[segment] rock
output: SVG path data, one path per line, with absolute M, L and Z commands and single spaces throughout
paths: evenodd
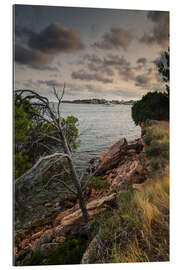
M 25 249 L 26 245 L 27 247 L 29 243 L 29 239 L 24 239 L 21 243 L 21 248 L 24 249 Z
M 60 203 L 58 202 L 56 202 L 55 207 L 59 207 Z
M 100 161 L 101 161 L 95 173 L 95 175 L 100 175 L 105 172 L 113 168 L 118 164 L 120 160 L 122 160 L 127 150 L 127 142 L 125 138 L 123 138 L 113 145 L 105 152 L 101 153 L 100 157 Z
M 54 248 L 58 247 L 59 243 L 45 243 L 47 244 L 42 244 L 40 247 L 39 251 L 43 253 L 43 255 L 48 256 L 50 253 L 52 248 Z
M 66 237 L 60 236 L 59 238 L 58 236 L 55 240 L 56 243 L 64 243 L 66 241 Z
M 45 205 L 43 206 L 47 207 L 51 207 L 52 205 L 52 203 L 45 203 Z
M 36 233 L 31 236 L 32 241 L 33 240 L 39 238 L 44 232 L 45 231 L 40 231 Z
M 138 139 L 134 141 L 128 143 L 127 148 L 129 150 L 135 150 L 135 151 L 137 154 L 141 152 L 143 148 L 143 144 L 141 139 Z
M 81 235 L 85 234 L 84 222 L 83 220 L 82 213 L 78 206 L 77 205 L 70 209 L 69 209 L 63 212 L 56 218 L 55 223 L 54 225 L 59 224 L 59 225 L 49 230 L 48 230 L 43 234 L 42 234 L 40 238 L 35 241 L 32 247 L 33 252 L 34 251 L 41 251 L 45 249 L 46 253 L 48 249 L 49 248 L 53 247 L 49 244 L 56 244 L 53 242 L 57 241 L 59 244 L 60 240 L 61 242 L 65 241 L 67 237 L 76 237 L 76 235 Z M 116 199 L 116 195 L 114 192 L 113 194 L 106 196 L 103 197 L 99 199 L 92 200 L 91 202 L 87 203 L 86 207 L 90 218 L 96 215 L 105 210 L 108 205 L 109 208 L 109 205 L 113 205 Z
M 54 227 L 55 227 L 59 224 L 60 224 L 61 221 L 63 217 L 65 217 L 67 215 L 67 211 L 64 211 L 60 213 L 56 218 L 54 222 Z

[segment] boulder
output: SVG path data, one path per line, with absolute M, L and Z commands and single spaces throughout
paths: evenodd
M 105 152 L 101 153 L 100 158 L 100 163 L 95 173 L 96 177 L 98 175 L 100 175 L 109 170 L 115 167 L 123 158 L 126 153 L 127 149 L 127 142 L 125 138 L 123 138 L 113 145 Z

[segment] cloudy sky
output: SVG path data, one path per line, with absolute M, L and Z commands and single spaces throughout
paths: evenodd
M 66 90 L 65 99 L 101 98 L 122 100 L 137 99 L 141 98 L 147 91 L 159 90 L 163 90 L 163 84 L 154 63 L 159 57 L 161 52 L 167 49 L 169 44 L 169 13 L 164 11 L 113 10 L 109 9 L 80 8 L 20 5 L 15 5 L 14 11 L 14 89 L 32 89 L 37 90 L 44 95 L 51 95 L 53 85 L 61 91 L 64 81 L 66 84 Z

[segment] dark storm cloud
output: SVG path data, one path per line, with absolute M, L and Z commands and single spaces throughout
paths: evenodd
M 82 63 L 85 63 L 86 67 L 89 71 L 96 72 L 101 72 L 99 73 L 104 74 L 108 76 L 113 76 L 114 74 L 113 70 L 107 66 L 104 62 L 104 60 L 100 58 L 100 57 L 93 53 L 94 54 L 88 54 L 84 55 Z
M 58 71 L 57 67 L 50 66 L 54 56 L 58 53 L 63 52 L 67 52 L 65 53 L 76 51 L 74 50 L 79 50 L 83 48 L 83 44 L 80 39 L 79 34 L 71 28 L 64 27 L 59 24 L 55 22 L 48 26 L 39 33 L 35 33 L 30 28 L 24 27 L 16 26 L 15 32 L 17 40 L 18 38 L 24 46 L 17 44 L 15 46 L 15 61 L 20 64 L 27 65 L 32 68 L 41 70 Z
M 138 86 L 143 87 L 147 87 L 151 81 L 151 79 L 152 78 L 148 77 L 148 75 L 139 75 L 135 77 L 134 82 L 135 80 L 135 85 Z
M 93 46 L 98 48 L 106 50 L 116 48 L 116 49 L 123 48 L 126 52 L 128 48 L 133 39 L 133 34 L 120 26 L 115 26 L 110 29 L 110 32 L 104 34 L 101 41 L 97 42 L 94 43 Z
M 32 50 L 28 48 L 26 48 L 18 44 L 16 45 L 15 46 L 15 61 L 20 64 L 28 65 L 35 68 L 43 68 L 43 66 L 47 66 L 52 60 L 52 57 L 48 55 L 44 54 L 41 52 L 37 50 Z
M 84 55 L 83 60 L 88 60 L 88 61 L 93 63 L 100 64 L 102 63 L 102 59 L 100 57 L 93 53 L 94 54 L 88 54 Z
M 56 22 L 54 22 L 48 26 L 38 34 L 34 33 L 31 35 L 28 43 L 31 48 L 40 50 L 41 51 L 45 53 L 51 54 L 55 54 L 61 52 L 70 52 L 81 49 L 84 47 L 79 35 L 76 31 L 71 28 L 61 26 L 61 25 Z
M 72 77 L 73 79 L 77 79 L 87 81 L 98 81 L 104 83 L 111 83 L 114 81 L 111 79 L 106 78 L 99 74 L 95 73 L 91 74 L 93 73 L 89 73 L 82 71 L 84 70 L 81 70 L 77 72 L 72 72 Z
M 133 80 L 135 75 L 133 70 L 129 67 L 125 67 L 127 68 L 123 68 L 122 70 L 119 70 L 119 74 L 122 78 L 122 79 L 126 81 Z
M 108 66 L 110 66 L 114 68 L 118 71 L 118 73 L 123 80 L 128 81 L 133 79 L 134 77 L 134 72 L 131 66 L 131 63 L 127 61 L 124 57 L 124 56 L 119 57 L 118 55 L 109 55 L 105 58 L 104 59 L 104 63 Z
M 144 57 L 140 57 L 142 58 L 137 59 L 136 63 L 144 65 L 147 63 L 147 59 Z
M 108 67 L 102 63 L 101 65 L 97 65 L 94 63 L 89 63 L 87 66 L 90 71 L 99 72 L 100 72 L 109 76 L 113 76 L 114 74 L 113 70 Z
M 43 71 L 57 71 L 58 73 L 59 70 L 56 66 L 46 65 L 39 66 L 37 65 L 38 66 L 32 65 L 34 66 L 30 66 L 34 69 L 35 69 Z
M 119 72 L 122 71 L 124 72 L 123 75 L 124 73 L 123 77 L 126 77 L 127 80 L 127 75 L 124 74 L 127 73 L 130 75 L 130 73 L 129 69 L 131 69 L 130 64 L 124 57 L 125 56 L 120 57 L 117 55 L 110 54 L 103 58 L 101 58 L 95 54 L 88 54 L 83 57 L 85 66 L 88 70 L 95 72 L 99 72 L 108 76 L 113 76 L 115 71 L 115 70 Z M 87 65 L 86 63 L 87 61 Z
M 151 33 L 147 33 L 145 32 L 143 36 L 140 39 L 141 42 L 144 43 L 149 46 L 155 44 L 157 44 L 163 47 L 167 47 L 169 42 L 169 12 L 163 11 L 149 11 L 147 15 L 147 18 L 155 24 Z
M 15 27 L 15 37 L 23 38 L 25 37 L 29 37 L 35 33 L 30 29 L 27 27 L 22 27 L 18 25 Z
M 109 54 L 108 56 L 104 58 L 104 63 L 105 65 L 115 67 L 119 69 L 119 68 L 124 67 L 128 67 L 130 66 L 130 62 L 127 61 L 124 57 L 124 56 L 119 57 L 118 55 Z
M 57 86 L 62 86 L 64 85 L 60 82 L 56 80 L 38 80 L 37 82 L 40 84 L 44 84 L 50 87 Z

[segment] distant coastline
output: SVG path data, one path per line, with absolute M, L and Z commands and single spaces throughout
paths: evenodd
M 132 100 L 126 101 L 113 100 L 99 99 L 79 99 L 77 100 L 71 100 L 73 101 L 65 100 L 61 102 L 63 103 L 67 103 L 82 104 L 103 104 L 107 105 L 114 104 L 132 105 L 137 101 Z

